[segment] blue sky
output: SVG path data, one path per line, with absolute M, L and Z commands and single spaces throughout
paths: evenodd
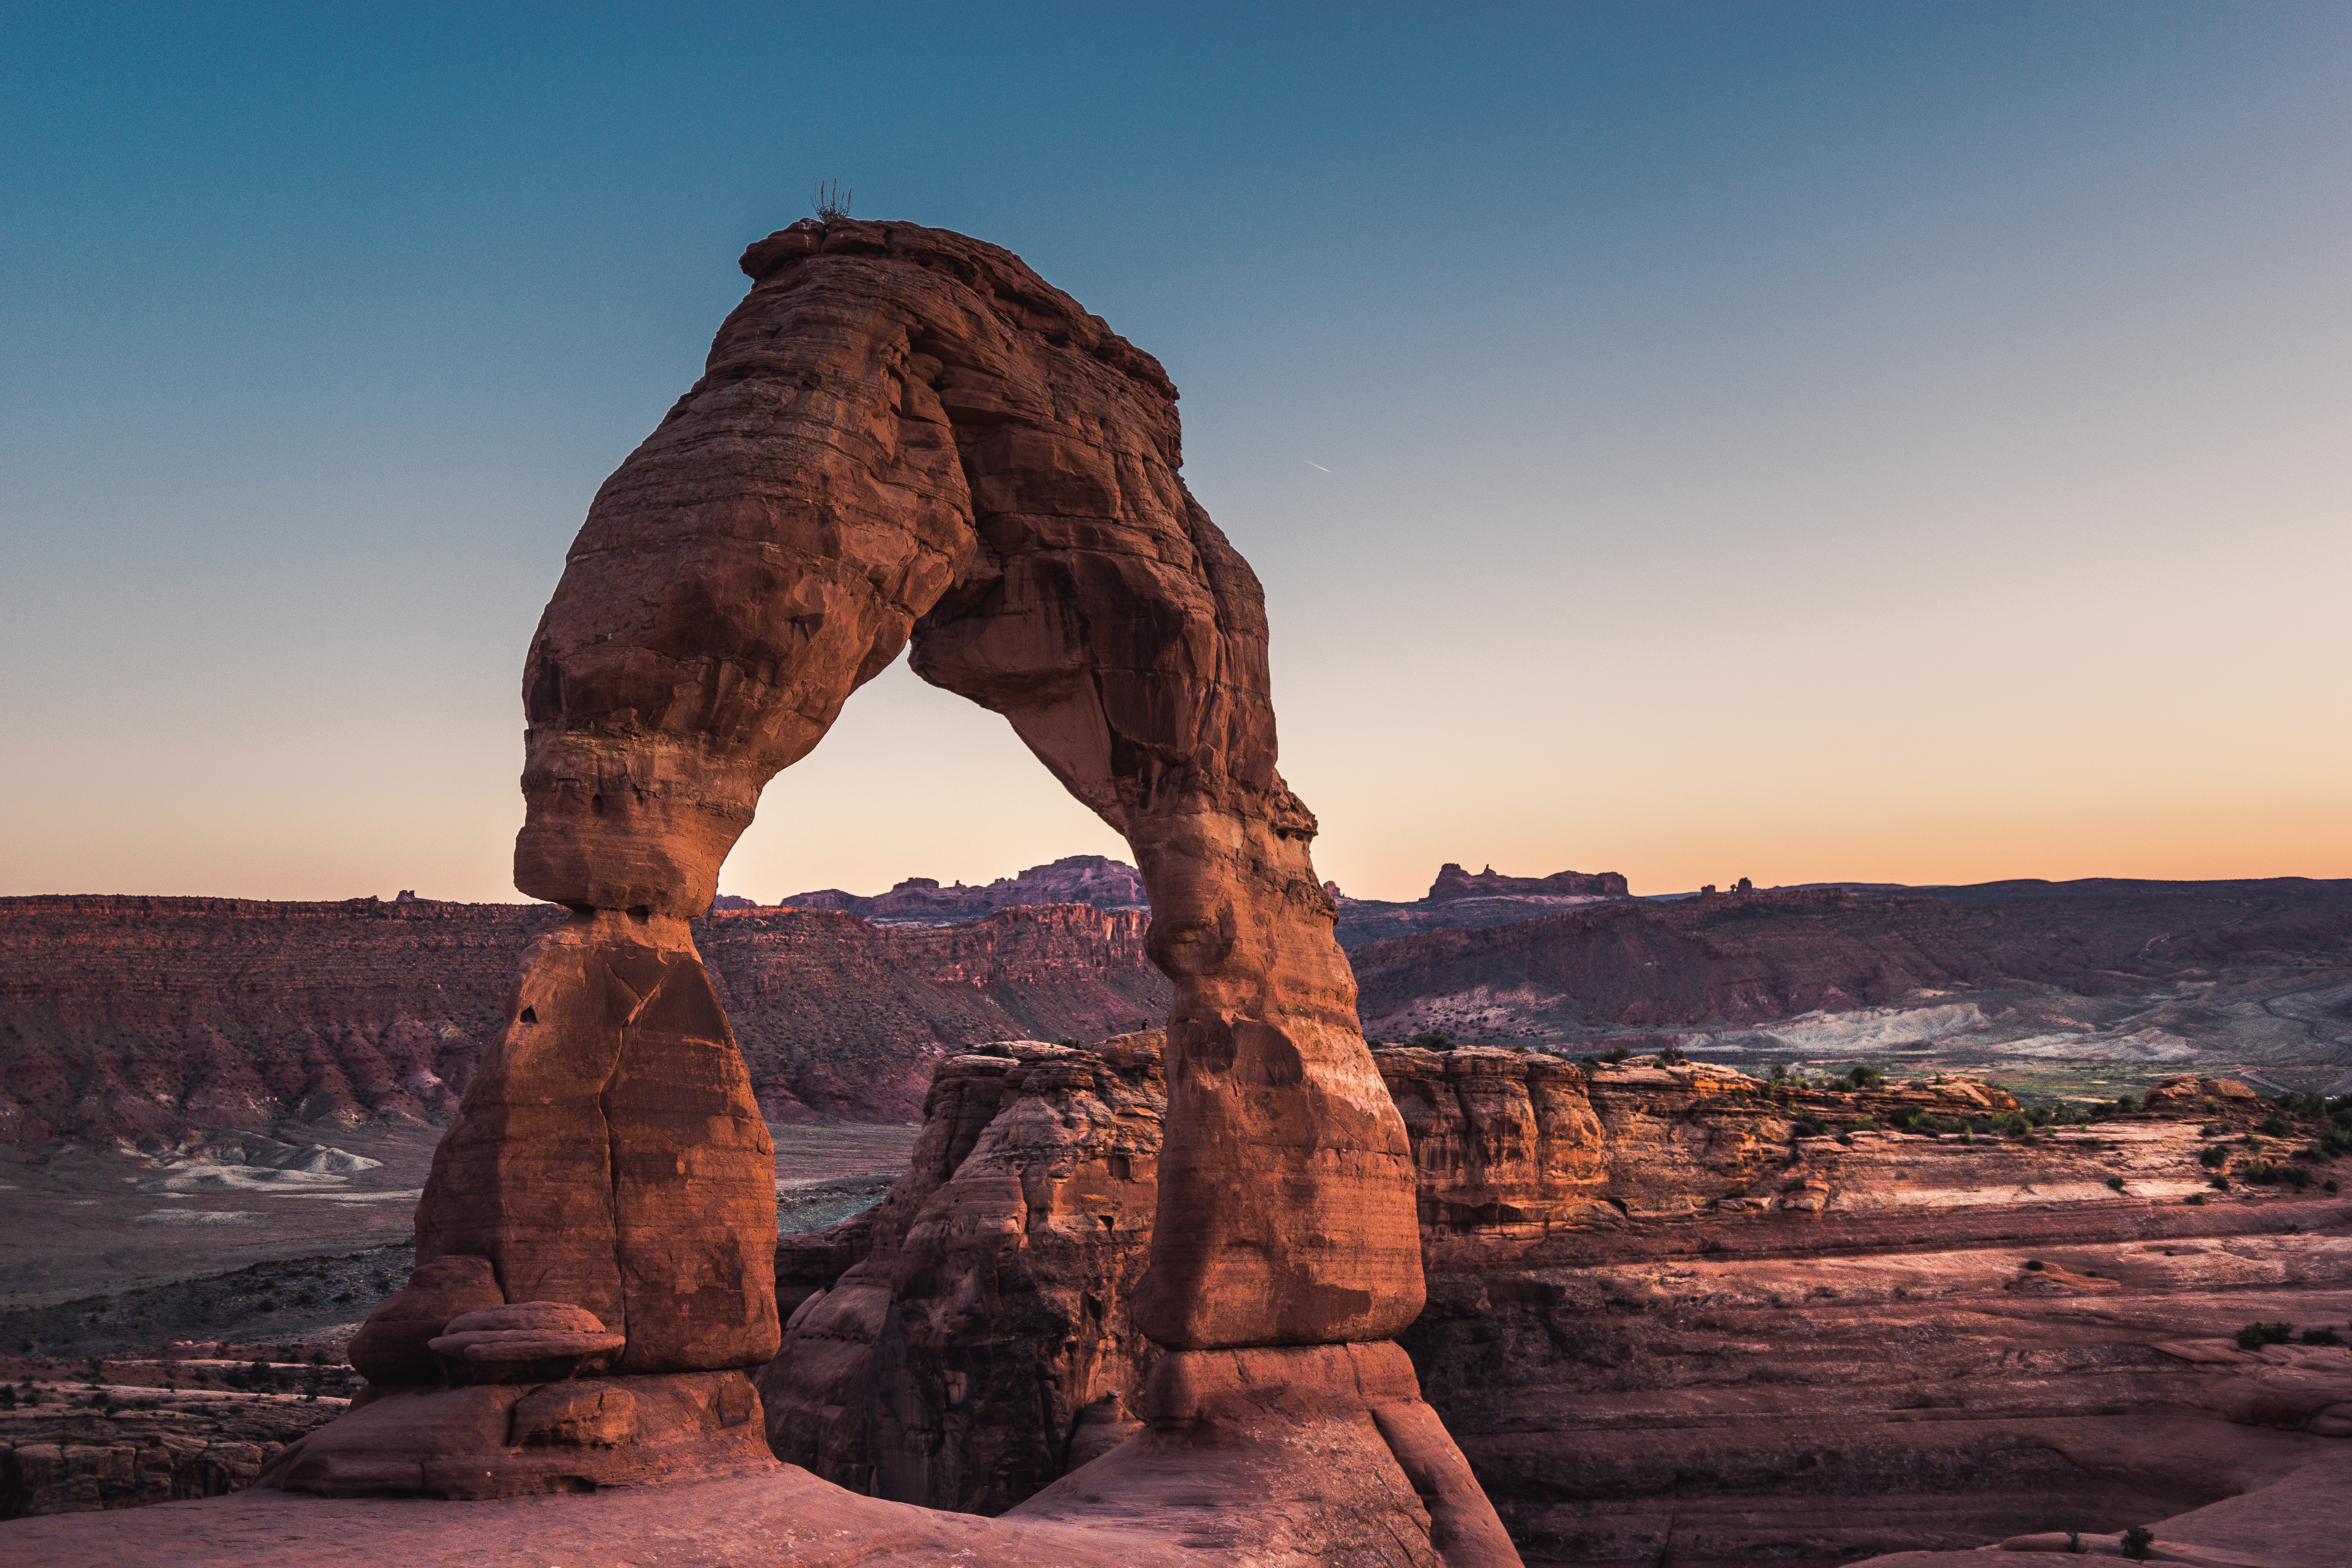
M 2087 5 L 1467 7 L 10 7 L 1 12 L 0 608 L 16 744 L 0 794 L 0 890 L 507 898 L 523 645 L 593 490 L 696 375 L 748 241 L 804 215 L 816 180 L 852 186 L 856 214 L 950 226 L 1009 247 L 1166 363 L 1183 392 L 1189 482 L 1266 581 L 1287 774 L 1325 819 L 1318 865 L 1354 893 L 1411 897 L 1443 858 L 1521 872 L 1617 868 L 1648 892 L 1732 879 L 2352 874 L 2348 398 L 2352 14 L 2338 6 Z M 921 875 L 977 879 L 1117 840 L 1055 790 L 998 721 L 893 669 L 859 695 L 824 747 L 775 784 L 724 885 L 758 897 Z

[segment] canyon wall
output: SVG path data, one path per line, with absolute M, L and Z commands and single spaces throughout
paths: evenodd
M 167 1142 L 197 1126 L 268 1125 L 286 1119 L 329 1126 L 371 1118 L 446 1119 L 497 1028 L 523 948 L 562 918 L 551 906 L 360 900 L 306 904 L 204 899 L 58 897 L 0 900 L 0 1142 L 96 1136 Z M 902 1121 L 918 1117 L 934 1065 L 958 1045 L 1018 1036 L 1099 1037 L 1160 1022 L 1170 989 L 1144 954 L 1141 914 L 1052 906 L 1017 910 L 956 929 L 882 931 L 845 914 L 774 910 L 719 913 L 696 923 L 697 935 L 768 1118 L 784 1121 L 816 1114 Z
M 2251 1319 L 2352 1330 L 2352 1204 L 2322 1187 L 2336 1163 L 2307 1163 L 2308 1186 L 2246 1186 L 2242 1173 L 2287 1157 L 2324 1124 L 2260 1132 L 2273 1108 L 2232 1084 L 2179 1079 L 2142 1113 L 2007 1136 L 2009 1096 L 1965 1078 L 1850 1093 L 1786 1088 L 1702 1065 L 1574 1064 L 1536 1052 L 1404 1049 L 1375 1053 L 1413 1144 L 1430 1303 L 1403 1338 L 1424 1386 L 1529 1563 L 1836 1563 L 1863 1552 L 1960 1546 L 2040 1529 L 2111 1531 L 2245 1489 L 2352 1435 L 2352 1350 L 2297 1342 L 2242 1351 L 2231 1336 Z M 1154 1352 L 1118 1321 L 1151 1210 L 1157 1059 L 1147 1035 L 1105 1054 L 1024 1043 L 942 1064 L 916 1167 L 886 1205 L 829 1231 L 785 1239 L 777 1266 L 786 1344 L 761 1377 L 775 1451 L 848 1488 L 936 1507 L 1002 1511 L 1131 1430 Z M 2206 1149 L 2242 1179 L 2217 1192 Z

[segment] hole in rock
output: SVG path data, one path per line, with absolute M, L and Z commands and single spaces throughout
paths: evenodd
M 914 876 L 978 886 L 1071 855 L 1101 854 L 1132 865 L 1135 857 L 1125 840 L 1069 794 L 1027 749 L 1003 717 L 915 677 L 903 657 L 852 695 L 832 730 L 808 755 L 771 780 L 760 799 L 758 814 L 722 871 L 721 890 L 770 905 L 794 893 L 833 888 L 870 897 Z

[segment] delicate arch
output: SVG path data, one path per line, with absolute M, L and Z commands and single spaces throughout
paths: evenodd
M 1403 1130 L 1357 1031 L 1353 984 L 1307 852 L 1315 821 L 1277 774 L 1262 595 L 1255 576 L 1182 485 L 1175 391 L 1161 368 L 1006 252 L 942 231 L 895 225 L 809 222 L 753 245 L 742 261 L 755 286 L 719 331 L 705 374 L 599 492 L 534 638 L 523 684 L 530 725 L 516 885 L 576 909 L 671 921 L 701 913 L 767 780 L 815 745 L 852 692 L 912 643 L 917 673 L 1003 714 L 1055 777 L 1129 840 L 1153 901 L 1151 953 L 1177 988 L 1171 1021 L 1171 1103 L 1151 1268 L 1137 1308 L 1139 1325 L 1160 1344 L 1185 1349 L 1383 1340 L 1409 1323 L 1423 1304 L 1412 1166 Z

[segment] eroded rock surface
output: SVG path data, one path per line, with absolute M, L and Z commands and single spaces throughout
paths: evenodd
M 2335 1451 L 2352 1428 L 2343 1400 L 2352 1352 L 2322 1342 L 2240 1350 L 2234 1331 L 2251 1319 L 2352 1332 L 2352 1204 L 2314 1184 L 2216 1192 L 2205 1150 L 2258 1167 L 2308 1141 L 2316 1121 L 2274 1137 L 2257 1131 L 2273 1110 L 2229 1080 L 2185 1079 L 2151 1096 L 2151 1112 L 2015 1137 L 1994 1130 L 2014 1104 L 2001 1090 L 1961 1078 L 1853 1092 L 1787 1088 L 1707 1066 L 1639 1061 L 1587 1067 L 1534 1053 L 1469 1048 L 1375 1053 L 1413 1141 L 1431 1300 L 1405 1338 L 1429 1396 L 1530 1562 L 1837 1563 L 1861 1552 L 1967 1545 L 2061 1524 L 2096 1535 L 2254 1488 Z M 1071 1448 L 1056 1480 L 1052 1443 L 984 1451 L 979 1433 L 1033 1420 L 1038 1388 L 1000 1369 L 1037 1364 L 1040 1384 L 1068 1387 L 1066 1331 L 1022 1340 L 1020 1313 L 987 1310 L 1013 1279 L 1027 1300 L 1117 1285 L 1111 1250 L 1024 1248 L 1010 1232 L 1043 1212 L 1000 1195 L 976 1209 L 942 1161 L 1055 1161 L 1075 1150 L 1064 1089 L 1030 1087 L 1024 1063 L 1055 1061 L 1055 1085 L 1103 1070 L 1053 1047 L 1009 1046 L 1017 1060 L 964 1056 L 942 1069 L 920 1160 L 887 1207 L 787 1247 L 779 1287 L 803 1301 L 870 1244 L 894 1261 L 856 1277 L 856 1321 L 886 1323 L 897 1298 L 929 1326 L 933 1366 L 982 1347 L 998 1373 L 950 1421 L 946 1397 L 915 1419 L 879 1420 L 866 1377 L 886 1362 L 877 1331 L 823 1331 L 812 1309 L 765 1373 L 772 1435 L 798 1463 L 849 1433 L 871 1476 L 879 1443 L 899 1446 L 934 1475 L 989 1468 L 1001 1498 L 1042 1488 L 1019 1515 L 1177 1489 L 1175 1423 L 1096 1465 L 1087 1413 L 1055 1394 Z M 905 1246 L 913 1215 L 926 1211 L 996 1219 L 1004 1239 L 982 1258 Z M 1146 1348 L 1118 1387 L 1118 1415 L 1149 1421 L 1157 1373 Z M 1192 1437 L 1253 1454 L 1264 1430 L 1213 1421 Z M 1130 1147 L 1148 1138 L 1148 1099 L 1118 1122 Z M 1149 1208 L 1139 1161 L 1122 1205 Z M 1896 1120 L 1985 1131 L 1896 1132 Z M 859 1490 L 857 1469 L 824 1472 Z
M 534 638 L 523 681 L 528 726 L 516 885 L 573 913 L 529 949 L 499 1044 L 471 1081 L 417 1209 L 417 1262 L 487 1258 L 504 1301 L 456 1318 L 427 1341 L 445 1384 L 389 1388 L 278 1459 L 278 1484 L 339 1496 L 404 1490 L 470 1498 L 678 1474 L 727 1462 L 734 1371 L 775 1351 L 773 1155 L 750 1081 L 686 922 L 712 907 L 719 868 L 769 778 L 817 743 L 851 692 L 908 647 L 921 677 L 1001 712 L 1065 787 L 1129 838 L 1150 897 L 1150 955 L 1172 984 L 1149 1259 L 1127 1287 L 1141 1216 L 1120 1212 L 1139 1145 L 1078 1124 L 1098 1105 L 1111 1122 L 1160 1109 L 1158 1093 L 1106 1056 L 1016 1060 L 1072 1138 L 1017 1126 L 915 1207 L 886 1250 L 794 1310 L 805 1338 L 863 1350 L 871 1484 L 887 1491 L 1001 1501 L 1000 1472 L 1071 1453 L 1080 1410 L 1114 1431 L 1137 1331 L 1170 1352 L 1168 1421 L 1221 1436 L 1167 1447 L 1160 1426 L 1111 1446 L 1077 1478 L 1176 1466 L 1184 1510 L 1216 1505 L 1281 1560 L 1507 1564 L 1512 1549 L 1391 1343 L 1424 1300 L 1408 1141 L 1356 1025 L 1354 985 L 1307 851 L 1316 821 L 1279 777 L 1258 584 L 1181 483 L 1174 389 L 1159 367 L 1007 253 L 950 234 L 902 226 L 803 223 L 752 247 L 742 262 L 754 288 L 718 333 L 706 374 L 599 492 Z M 955 1407 L 1000 1408 L 988 1326 L 1025 1303 L 1063 1373 L 1028 1424 L 973 1426 Z M 816 1411 L 818 1457 L 856 1463 L 823 1421 L 843 1394 L 813 1352 L 780 1401 Z M 1024 1289 L 1013 1274 L 1040 1259 L 1113 1281 L 1071 1294 Z M 590 1397 L 572 1385 L 608 1365 L 624 1378 Z M 924 1279 L 881 1278 L 900 1253 Z
M 778 1279 L 793 1309 L 782 1352 L 760 1377 L 770 1438 L 778 1457 L 859 1492 L 935 1507 L 996 1514 L 1071 1468 L 1073 1445 L 1085 1458 L 1138 1429 L 1131 1409 L 1158 1351 L 1134 1328 L 1130 1303 L 1148 1260 L 1165 1100 L 1160 1037 L 1155 1031 L 1085 1051 L 1022 1041 L 1000 1055 L 952 1057 L 940 1068 L 923 1136 L 908 1176 L 877 1208 L 825 1234 L 782 1239 Z

